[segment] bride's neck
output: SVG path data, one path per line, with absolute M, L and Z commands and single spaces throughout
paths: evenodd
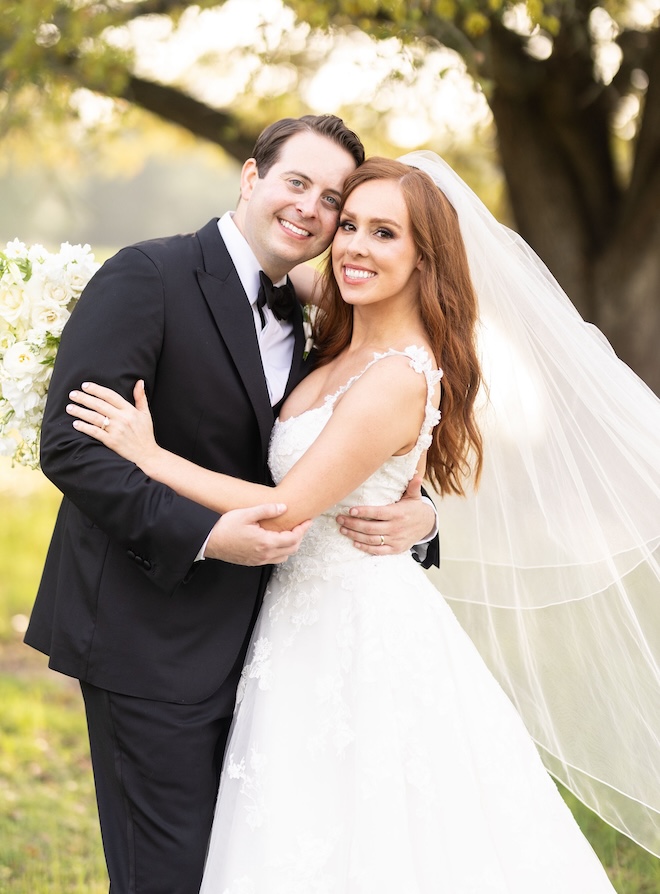
M 424 329 L 417 308 L 389 313 L 373 312 L 373 308 L 367 308 L 355 307 L 353 313 L 353 328 L 351 340 L 346 350 L 351 353 L 361 352 L 365 350 L 386 350 L 402 341 L 410 345 L 410 339 L 424 337 Z

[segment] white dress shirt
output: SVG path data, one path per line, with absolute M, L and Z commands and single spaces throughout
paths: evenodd
M 272 405 L 276 405 L 283 397 L 292 363 L 294 343 L 294 333 L 292 321 L 278 320 L 267 305 L 262 308 L 266 323 L 263 329 L 257 305 L 257 300 L 260 284 L 259 275 L 261 268 L 249 245 L 233 221 L 233 212 L 226 212 L 218 223 L 218 227 L 252 308 L 264 372 Z M 286 281 L 286 277 L 273 285 L 283 285 Z

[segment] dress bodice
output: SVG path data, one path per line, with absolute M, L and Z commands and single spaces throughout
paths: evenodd
M 354 491 L 315 519 L 297 555 L 300 559 L 309 560 L 315 555 L 324 556 L 326 566 L 329 549 L 334 562 L 345 560 L 354 561 L 366 556 L 354 548 L 351 541 L 339 534 L 336 517 L 346 507 L 361 505 L 386 505 L 399 500 L 414 474 L 421 455 L 431 445 L 432 431 L 441 416 L 432 399 L 435 387 L 442 377 L 442 371 L 434 369 L 428 354 L 424 348 L 411 346 L 402 351 L 393 349 L 375 355 L 365 368 L 334 393 L 325 397 L 323 404 L 282 421 L 277 420 L 274 427 L 269 452 L 269 465 L 275 483 L 279 483 L 286 474 L 316 439 L 330 419 L 337 401 L 371 366 L 386 357 L 398 355 L 408 357 L 411 368 L 426 378 L 427 392 L 424 418 L 417 441 L 408 453 L 391 457 Z

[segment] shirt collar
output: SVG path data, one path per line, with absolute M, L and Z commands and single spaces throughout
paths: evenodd
M 260 285 L 259 273 L 262 268 L 247 241 L 236 225 L 233 219 L 233 212 L 228 211 L 218 220 L 218 228 L 238 275 L 244 290 L 252 306 L 256 303 Z M 287 281 L 286 276 L 273 285 L 282 285 Z

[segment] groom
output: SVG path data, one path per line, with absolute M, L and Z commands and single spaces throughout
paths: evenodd
M 278 121 L 263 132 L 242 171 L 240 200 L 236 212 L 210 222 L 196 233 L 155 240 L 123 249 L 96 274 L 80 300 L 63 335 L 51 383 L 42 434 L 42 470 L 65 493 L 25 642 L 49 655 L 51 668 L 80 679 L 85 701 L 103 840 L 113 894 L 197 894 L 238 679 L 248 639 L 272 565 L 296 551 L 304 529 L 280 533 L 263 530 L 258 522 L 282 511 L 273 504 L 219 515 L 178 495 L 95 441 L 76 432 L 65 412 L 69 391 L 91 378 L 130 397 L 135 380 L 144 378 L 160 445 L 208 468 L 258 482 L 268 483 L 267 448 L 275 411 L 306 371 L 301 308 L 295 300 L 277 314 L 263 298 L 271 290 L 260 269 L 276 284 L 295 265 L 321 254 L 335 234 L 343 181 L 365 157 L 361 141 L 334 115 Z M 418 540 L 432 527 L 431 510 L 416 499 L 385 509 L 376 538 L 371 522 L 356 520 L 352 536 L 369 544 Z

